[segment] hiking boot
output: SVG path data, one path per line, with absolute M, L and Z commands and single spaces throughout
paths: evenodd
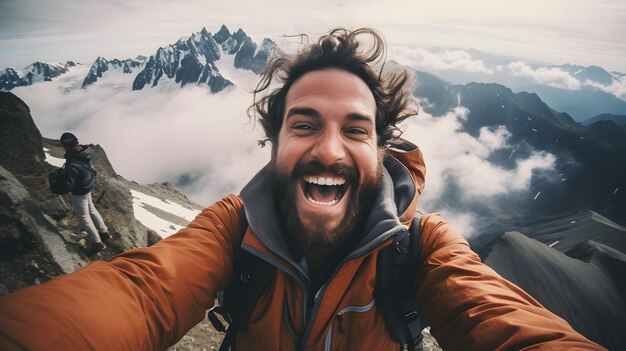
M 85 246 L 84 248 L 84 252 L 89 256 L 93 255 L 105 249 L 106 247 L 105 243 L 99 242 L 94 242 L 96 243 L 91 243 Z
M 102 241 L 105 242 L 111 239 L 112 235 L 107 231 L 105 232 L 99 232 L 99 235 Z

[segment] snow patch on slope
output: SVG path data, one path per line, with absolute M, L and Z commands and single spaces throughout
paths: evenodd
M 46 162 L 51 165 L 58 167 L 63 167 L 65 162 L 65 159 L 58 158 L 50 155 L 49 153 L 50 149 L 44 148 L 43 149 L 45 156 L 45 162 Z
M 145 205 L 154 207 L 189 221 L 193 220 L 199 213 L 199 211 L 189 209 L 175 203 L 157 198 L 132 189 L 130 189 L 133 199 L 133 210 L 136 219 L 148 228 L 153 230 L 162 237 L 165 238 L 177 232 L 184 227 L 161 218 L 148 210 Z

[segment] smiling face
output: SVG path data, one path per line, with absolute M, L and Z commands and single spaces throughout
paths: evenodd
M 365 83 L 355 75 L 339 69 L 325 69 L 307 73 L 298 79 L 290 88 L 286 97 L 283 121 L 273 155 L 276 192 L 282 207 L 286 230 L 307 247 L 325 247 L 345 240 L 364 219 L 371 208 L 381 176 L 382 151 L 378 148 L 375 123 L 376 107 L 374 97 Z

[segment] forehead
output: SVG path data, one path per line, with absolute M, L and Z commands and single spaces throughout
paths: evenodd
M 358 112 L 366 114 L 370 114 L 374 117 L 376 109 L 376 105 L 374 97 L 371 91 L 364 81 L 354 74 L 346 71 L 334 68 L 318 70 L 307 73 L 295 81 L 288 91 L 285 102 L 286 112 L 294 105 L 321 104 L 320 108 L 329 107 L 326 103 L 333 103 L 333 107 L 338 106 L 356 110 L 351 112 Z

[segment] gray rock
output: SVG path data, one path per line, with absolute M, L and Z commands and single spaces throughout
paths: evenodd
M 158 235 L 154 230 L 148 229 L 147 232 L 147 238 L 148 246 L 151 246 L 162 240 L 161 236 Z
M 70 209 L 62 196 L 57 196 L 41 203 L 41 208 L 44 214 L 49 215 L 53 220 L 58 220 L 67 216 L 70 211 Z
M 20 99 L 12 93 L 8 92 L 0 92 L 0 151 L 0 164 L 10 172 L 16 176 L 29 175 L 40 175 L 44 173 L 44 162 L 45 158 L 41 139 L 41 135 L 32 118 L 28 106 Z
M 85 265 L 87 261 L 77 254 L 75 250 L 68 249 L 58 232 L 45 218 L 39 207 L 19 181 L 9 172 L 5 168 L 0 166 L 0 232 L 1 252 L 3 257 L 16 257 L 35 250 L 41 255 L 46 255 L 54 262 L 63 273 L 69 273 Z M 29 261 L 26 265 L 32 266 Z

